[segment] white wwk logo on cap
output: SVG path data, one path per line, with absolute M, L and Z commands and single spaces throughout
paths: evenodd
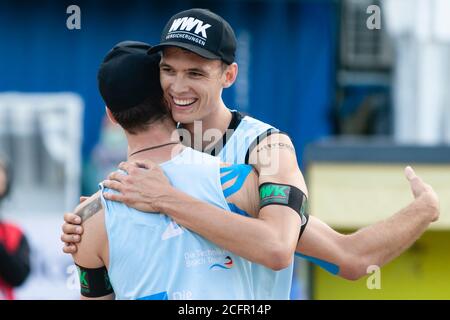
M 201 34 L 206 40 L 207 36 L 206 29 L 207 29 L 212 26 L 209 24 L 204 24 L 204 22 L 198 19 L 191 17 L 182 17 L 184 18 L 179 18 L 174 20 L 171 27 L 169 31 L 169 33 L 177 30 L 190 32 L 195 26 L 196 28 L 193 32 L 197 35 Z

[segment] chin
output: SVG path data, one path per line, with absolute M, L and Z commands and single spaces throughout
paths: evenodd
M 196 120 L 194 116 L 186 114 L 182 114 L 174 112 L 173 111 L 172 116 L 175 122 L 178 122 L 182 124 L 187 124 L 192 123 Z

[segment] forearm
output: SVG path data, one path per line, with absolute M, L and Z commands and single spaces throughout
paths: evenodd
M 269 222 L 261 218 L 252 218 L 239 215 L 201 201 L 181 192 L 174 190 L 171 194 L 170 198 L 166 199 L 158 205 L 161 211 L 173 218 L 179 224 L 199 234 L 219 246 L 249 260 L 266 266 L 275 269 L 282 268 L 277 265 L 281 259 L 277 259 L 278 255 L 285 250 L 287 243 L 292 242 L 292 256 L 295 249 L 296 240 L 295 236 L 290 236 L 288 232 L 277 232 L 271 227 Z
M 430 212 L 432 209 L 423 204 L 420 199 L 416 199 L 415 201 L 397 213 L 385 220 L 368 227 L 362 229 L 346 237 L 347 248 L 350 248 L 352 254 L 362 262 L 359 266 L 358 273 L 366 274 L 368 266 L 372 265 L 383 266 L 398 256 L 411 246 L 423 233 L 432 221 Z

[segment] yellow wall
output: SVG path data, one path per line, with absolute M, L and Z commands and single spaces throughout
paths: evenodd
M 432 185 L 440 197 L 441 205 L 441 216 L 439 221 L 431 225 L 430 229 L 409 250 L 392 262 L 381 269 L 381 290 L 369 290 L 366 285 L 368 276 L 358 281 L 353 282 L 336 277 L 314 266 L 313 289 L 313 299 L 450 299 L 450 165 L 414 165 L 416 172 Z M 342 230 L 355 230 L 389 217 L 413 199 L 403 173 L 404 165 L 396 164 L 391 165 L 346 163 L 316 163 L 308 167 L 308 182 L 310 198 L 310 212 L 335 229 Z
M 369 290 L 366 285 L 369 275 L 355 282 L 345 280 L 330 274 L 317 267 L 314 268 L 313 288 L 314 292 L 313 299 L 450 299 L 450 232 L 431 231 L 424 234 L 420 240 L 401 256 L 381 269 L 381 288 Z
M 344 164 L 334 163 L 319 163 L 308 166 L 308 183 L 310 212 L 334 228 L 349 229 L 359 228 L 376 222 L 388 217 L 409 203 L 413 198 L 407 181 L 404 175 L 404 165 L 396 164 L 368 164 L 348 163 Z M 442 214 L 438 222 L 431 225 L 432 229 L 450 230 L 450 165 L 414 165 L 415 172 L 432 186 L 440 198 L 441 210 Z

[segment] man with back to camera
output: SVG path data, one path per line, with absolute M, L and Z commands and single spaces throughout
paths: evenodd
M 165 215 L 159 214 L 149 215 L 131 208 L 122 203 L 106 200 L 102 195 L 109 190 L 101 185 L 101 190 L 77 207 L 75 211 L 82 218 L 85 231 L 77 252 L 72 254 L 80 275 L 81 298 L 86 299 L 240 299 L 254 299 L 250 262 L 217 246 L 191 231 L 181 228 Z M 159 54 L 147 55 L 148 45 L 140 42 L 126 41 L 118 44 L 107 54 L 99 69 L 98 78 L 100 92 L 107 106 L 106 111 L 109 118 L 124 129 L 128 142 L 128 159 L 135 161 L 150 160 L 161 165 L 173 185 L 195 197 L 231 212 L 230 207 L 238 207 L 254 217 L 258 211 L 258 178 L 250 165 L 228 165 L 221 163 L 219 159 L 181 145 L 177 136 L 174 140 L 172 134 L 176 127 L 164 102 L 159 80 Z M 241 176 L 233 182 L 228 177 L 237 171 Z
M 111 181 L 105 181 L 105 185 L 117 190 L 122 194 L 105 194 L 106 198 L 123 202 L 140 210 L 163 212 L 182 225 L 202 235 L 211 241 L 228 250 L 257 263 L 252 266 L 252 273 L 255 297 L 259 299 L 284 299 L 289 298 L 294 252 L 326 267 L 329 271 L 347 279 L 356 279 L 364 276 L 369 265 L 384 265 L 409 247 L 439 215 L 437 198 L 431 188 L 420 181 L 410 168 L 406 169 L 407 178 L 411 181 L 416 199 L 411 205 L 389 219 L 349 235 L 339 234 L 318 219 L 303 214 L 307 191 L 302 175 L 298 167 L 293 144 L 287 136 L 271 126 L 227 108 L 221 98 L 222 89 L 232 85 L 237 75 L 237 65 L 234 60 L 236 42 L 232 28 L 220 17 L 204 9 L 192 9 L 175 15 L 170 19 L 163 32 L 161 45 L 151 50 L 162 50 L 162 59 L 160 64 L 161 84 L 173 118 L 194 136 L 193 142 L 211 129 L 216 129 L 223 135 L 214 147 L 207 141 L 202 141 L 202 151 L 219 156 L 222 160 L 234 163 L 251 163 L 259 174 L 262 205 L 256 220 L 236 215 L 225 215 L 224 211 L 191 197 L 173 188 L 156 165 L 148 161 L 138 163 L 153 170 L 139 170 L 133 162 L 122 164 L 121 168 L 128 172 L 128 177 L 116 172 L 110 176 Z M 74 238 L 74 215 L 67 214 L 63 229 L 67 234 L 61 238 L 67 242 L 76 242 L 80 237 Z M 194 121 L 201 121 L 203 132 L 195 132 Z M 265 232 L 254 232 L 258 224 L 264 224 Z M 282 204 L 274 198 L 275 192 L 284 197 Z M 64 247 L 66 252 L 77 250 L 73 245 Z M 224 134 L 227 129 L 234 130 L 233 134 Z M 192 207 L 192 212 L 185 212 L 185 207 Z M 234 212 L 243 213 L 238 207 Z

